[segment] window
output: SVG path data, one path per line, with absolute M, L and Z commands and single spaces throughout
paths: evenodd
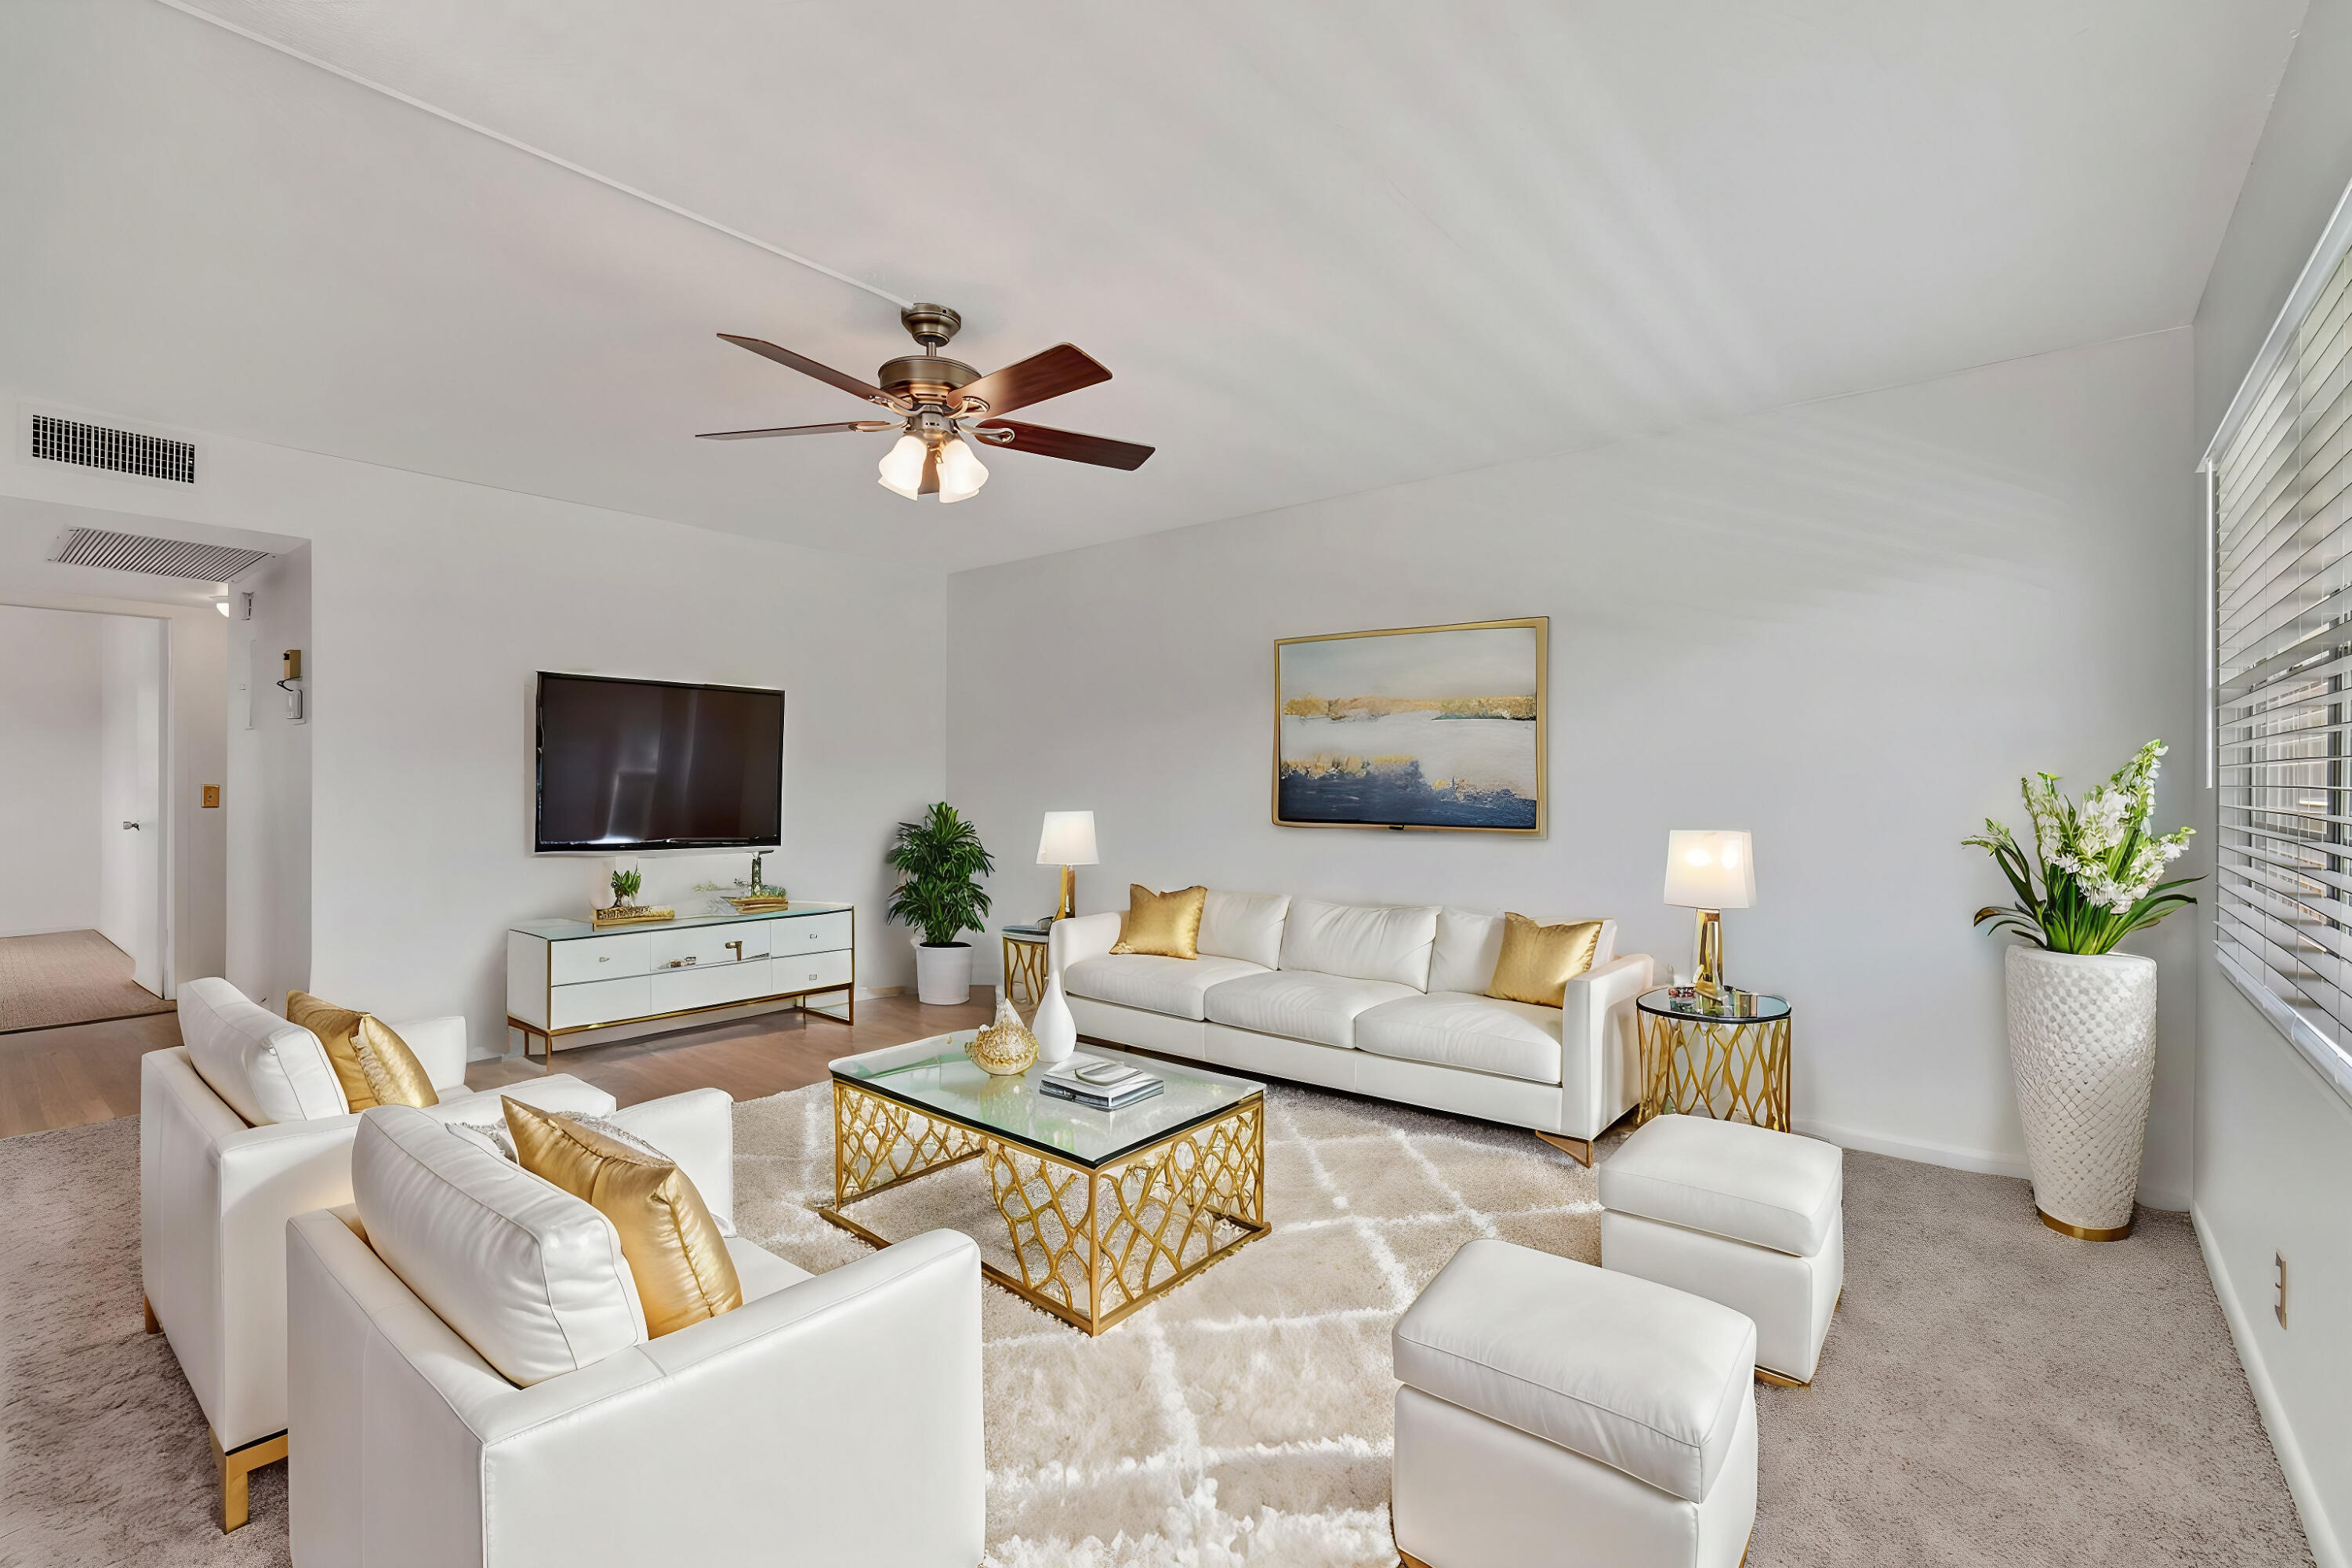
M 2339 1086 L 2352 1080 L 2352 258 L 2337 236 L 2343 213 L 2315 258 L 2226 417 L 2206 463 L 2212 516 L 2214 767 L 2219 821 L 2216 852 L 2215 942 L 2224 969 Z

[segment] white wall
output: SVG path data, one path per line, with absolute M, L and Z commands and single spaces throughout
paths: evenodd
M 2213 1277 L 2317 1560 L 2325 1568 L 2352 1565 L 2352 1229 L 2345 1216 L 2352 1188 L 2352 1110 L 2236 989 L 2200 940 L 2201 1037 L 2198 1058 L 2195 1215 Z M 2214 430 L 2352 174 L 2352 0 L 2313 0 L 2195 320 L 2196 434 L 2200 450 Z M 2273 1258 L 2287 1258 L 2290 1313 L 2284 1326 L 2272 1314 Z M 2219 818 L 2214 795 L 2203 793 L 2200 821 L 2209 834 Z
M 224 676 L 236 699 L 227 704 L 227 978 L 244 994 L 282 1011 L 287 992 L 309 985 L 312 948 L 312 732 L 309 723 L 290 721 L 287 692 L 277 687 L 286 649 L 303 649 L 307 678 L 312 626 L 310 549 L 305 545 L 275 558 L 237 582 L 237 595 L 253 595 L 253 619 L 229 621 Z M 357 1001 L 362 1010 L 383 1011 Z
M 95 929 L 99 923 L 100 837 L 96 806 L 100 772 L 100 619 L 89 616 L 0 605 L 0 845 L 7 845 L 8 870 L 0 879 L 0 936 Z
M 229 964 L 279 1004 L 289 984 L 394 1017 L 463 1011 L 477 1050 L 498 1050 L 504 1032 L 503 937 L 513 921 L 585 913 L 607 873 L 604 860 L 530 855 L 530 678 L 540 668 L 780 686 L 787 689 L 785 847 L 767 870 L 798 895 L 857 904 L 859 985 L 868 990 L 912 983 L 907 934 L 880 919 L 889 882 L 882 859 L 894 825 L 943 791 L 946 647 L 943 579 L 919 572 L 205 434 L 206 479 L 195 494 L 0 457 L 0 493 L 310 539 L 310 873 L 282 869 L 237 894 L 239 945 Z M 247 914 L 257 899 L 285 912 L 309 898 L 307 973 L 297 976 L 290 938 L 259 971 Z M 692 882 L 744 874 L 747 855 L 649 859 L 644 897 L 686 899 Z M 262 689 L 259 724 L 268 724 L 273 690 Z
M 164 709 L 163 626 L 155 619 L 109 616 L 100 618 L 101 698 L 100 788 L 82 809 L 96 820 L 100 848 L 98 931 L 132 959 L 134 982 L 160 994 L 164 992 L 163 863 L 170 847 L 162 789 Z
M 2042 767 L 2085 785 L 2153 735 L 2183 746 L 2158 795 L 2167 821 L 2186 817 L 2195 721 L 2197 517 L 2179 481 L 2189 454 L 2189 337 L 2177 331 L 1654 438 L 958 575 L 950 581 L 950 793 L 1000 858 L 999 913 L 1023 918 L 1052 908 L 1055 872 L 1030 865 L 1044 809 L 1092 808 L 1106 863 L 1080 878 L 1082 908 L 1123 907 L 1129 880 L 1617 916 L 1626 947 L 1688 966 L 1690 916 L 1660 901 L 1664 841 L 1671 826 L 1747 827 L 1756 835 L 1759 907 L 1725 915 L 1729 975 L 1794 1001 L 1798 1124 L 1864 1148 L 2021 1173 L 2022 1151 L 2002 1037 L 2000 942 L 1970 929 L 1973 910 L 2008 896 L 1991 863 L 1959 842 L 1992 813 L 2021 825 L 2016 779 Z M 1543 614 L 1551 616 L 1549 837 L 1280 829 L 1269 824 L 1271 643 L 1284 636 Z M 2154 1204 L 2187 1202 L 2194 930 L 2182 921 L 2137 943 L 2163 963 L 2159 1086 L 2142 1191 Z

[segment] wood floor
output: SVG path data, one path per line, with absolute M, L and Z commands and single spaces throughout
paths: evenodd
M 705 1085 L 723 1089 L 739 1100 L 754 1099 L 823 1080 L 830 1059 L 945 1032 L 984 1026 L 992 1016 L 993 992 L 977 989 L 962 1006 L 925 1006 L 908 995 L 858 1001 L 855 1026 L 792 1012 L 632 1041 L 558 1051 L 555 1069 L 599 1085 L 625 1105 Z M 180 1044 L 176 1014 L 148 1016 L 0 1036 L 0 1136 L 110 1120 L 138 1112 L 140 1056 Z M 541 1063 L 510 1057 L 471 1064 L 467 1081 L 478 1089 L 540 1076 Z

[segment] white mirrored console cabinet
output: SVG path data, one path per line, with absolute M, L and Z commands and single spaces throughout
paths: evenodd
M 685 918 L 641 926 L 599 929 L 586 921 L 558 919 L 511 926 L 508 940 L 508 1026 L 523 1034 L 526 1057 L 536 1036 L 551 1069 L 555 1038 L 580 1032 L 670 1019 L 691 1027 L 691 1016 L 771 1002 L 790 1002 L 845 1023 L 855 1022 L 854 908 L 847 903 L 795 902 L 784 910 Z

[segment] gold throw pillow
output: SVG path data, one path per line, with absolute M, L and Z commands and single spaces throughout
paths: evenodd
M 1123 916 L 1120 940 L 1110 949 L 1111 952 L 1150 954 L 1189 960 L 1197 959 L 1197 938 L 1205 905 L 1205 887 L 1198 886 L 1161 894 L 1137 884 L 1130 886 L 1130 910 Z
M 374 1050 L 387 1080 L 403 1088 L 399 1097 L 388 1099 L 376 1090 L 362 1062 L 361 1037 L 362 1021 L 373 1021 L 370 1015 L 334 1005 L 302 991 L 289 991 L 286 1001 L 288 1020 L 310 1030 L 323 1044 L 352 1111 L 361 1111 L 383 1102 L 425 1107 L 439 1103 L 427 1076 L 403 1040 L 378 1021 L 376 1027 L 390 1043 Z
M 1486 994 L 1491 997 L 1556 1008 L 1563 1006 L 1565 983 L 1591 969 L 1603 921 L 1592 921 L 1546 926 L 1516 913 L 1507 913 L 1505 933 L 1495 975 Z
M 614 1225 L 642 1303 L 650 1336 L 659 1337 L 741 1306 L 742 1289 L 724 1240 L 694 1184 L 674 1163 L 582 1124 L 582 1118 L 544 1111 L 506 1097 L 502 1100 L 520 1165 L 594 1206 Z
M 362 1015 L 355 1042 L 356 1053 L 373 1100 L 380 1104 L 426 1108 L 439 1104 L 438 1095 L 421 1063 L 396 1033 L 372 1015 Z

